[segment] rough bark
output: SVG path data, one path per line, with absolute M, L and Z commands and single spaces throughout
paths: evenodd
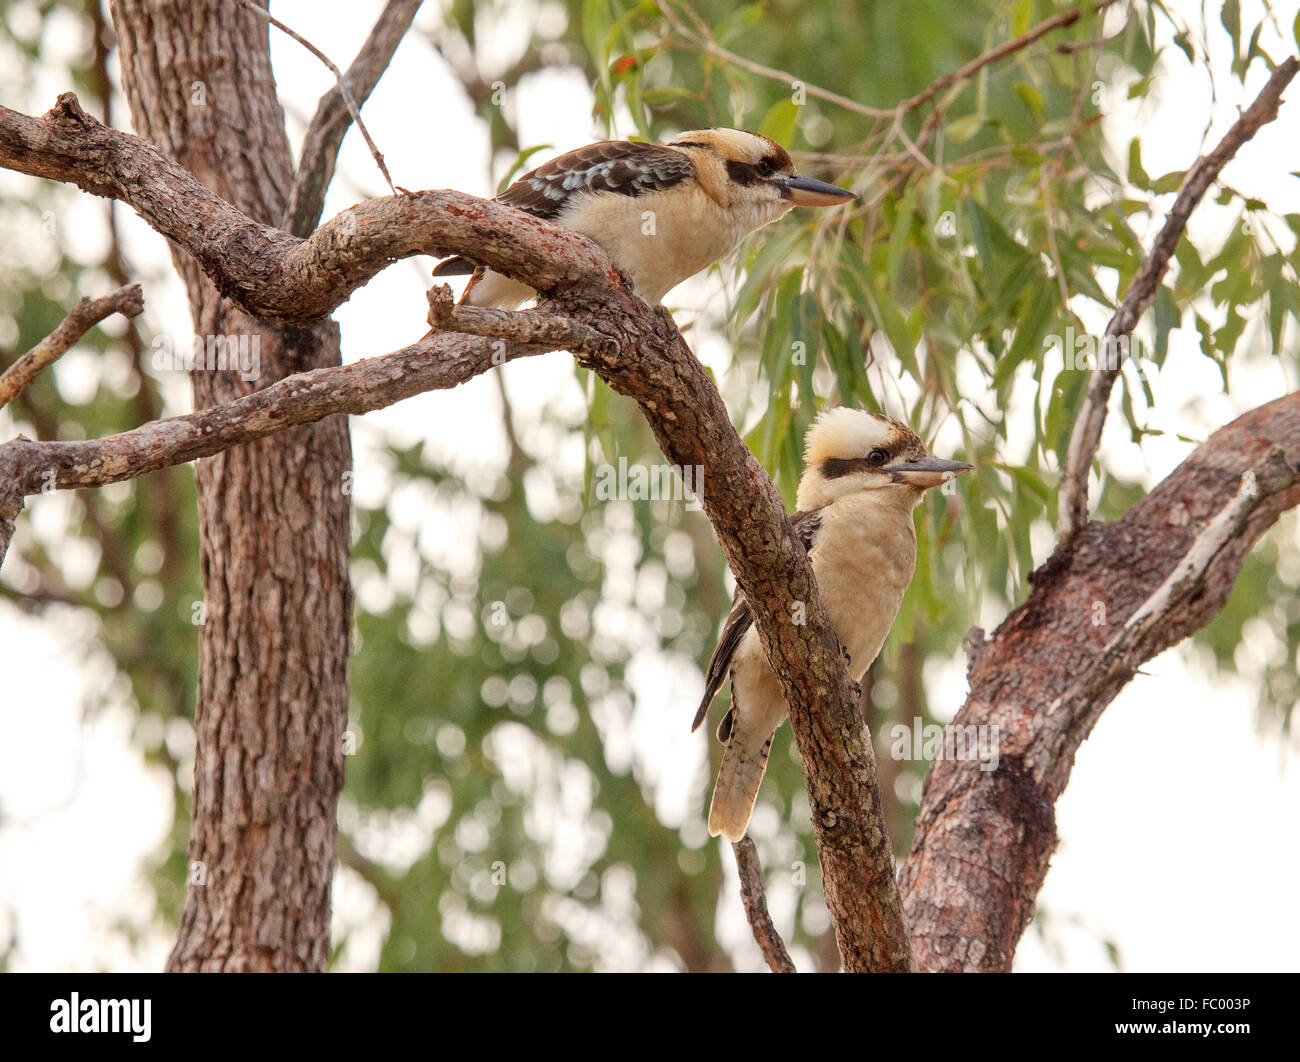
M 190 885 L 170 970 L 321 970 L 327 963 L 337 801 L 342 783 L 351 592 L 348 580 L 348 499 L 343 489 L 351 461 L 345 420 L 332 418 L 215 455 L 197 465 L 205 621 L 200 628 L 200 664 Z M 214 194 L 265 225 L 282 218 L 294 171 L 270 65 L 266 25 L 253 14 L 217 0 L 178 4 L 149 0 L 114 0 L 112 11 L 119 42 L 123 83 L 137 131 Z M 196 371 L 190 375 L 196 409 L 216 406 L 302 370 L 339 364 L 339 335 L 332 321 L 292 330 L 262 323 L 221 296 L 189 252 L 173 246 L 173 257 L 188 291 L 197 336 L 250 335 L 260 342 L 261 376 L 250 385 L 229 371 Z
M 1070 548 L 1059 551 L 1033 574 L 1031 596 L 1001 624 L 991 639 L 971 638 L 970 692 L 953 725 L 997 725 L 1000 737 L 999 768 L 987 773 L 976 760 L 935 759 L 927 778 L 913 849 L 900 878 L 918 964 L 925 970 L 1008 971 L 1018 941 L 1030 919 L 1056 843 L 1054 804 L 1068 782 L 1076 752 L 1101 714 L 1142 663 L 1206 625 L 1227 600 L 1246 553 L 1283 511 L 1300 503 L 1300 392 L 1259 407 L 1218 431 L 1142 501 L 1113 523 L 1088 523 Z

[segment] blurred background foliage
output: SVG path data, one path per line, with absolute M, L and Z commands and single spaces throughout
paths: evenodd
M 947 721 L 958 705 L 928 703 L 935 678 L 961 669 L 961 639 L 973 624 L 996 625 L 1052 548 L 1056 475 L 1085 378 L 1048 353 L 1052 335 L 1100 333 L 1182 174 L 1148 174 L 1141 141 L 1107 143 L 1107 107 L 1153 93 L 1158 64 L 1200 64 L 1227 40 L 1235 78 L 1273 61 L 1259 42 L 1292 35 L 1272 12 L 1250 25 L 1234 1 L 1193 25 L 1158 3 L 1111 4 L 905 109 L 894 109 L 940 77 L 1063 10 L 1043 0 L 768 3 L 463 0 L 427 6 L 413 31 L 445 63 L 490 131 L 493 172 L 509 179 L 540 146 L 520 142 L 512 101 L 539 72 L 576 68 L 592 87 L 593 117 L 614 135 L 662 136 L 715 124 L 759 129 L 791 147 L 802 169 L 861 192 L 855 208 L 792 217 L 745 245 L 724 314 L 687 320 L 689 337 L 724 337 L 734 356 L 718 382 L 740 428 L 792 506 L 804 429 L 821 405 L 852 402 L 908 420 L 939 451 L 977 464 L 954 494 L 935 493 L 918 513 L 918 573 L 888 644 L 864 685 L 893 839 L 905 855 L 925 764 L 890 758 L 888 728 L 897 721 Z M 385 496 L 355 500 L 356 649 L 352 669 L 353 741 L 340 823 L 341 874 L 361 880 L 384 936 L 378 967 L 392 971 L 755 967 L 756 951 L 719 940 L 719 905 L 737 903 L 703 825 L 709 781 L 701 772 L 689 807 L 660 798 L 663 767 L 645 760 L 637 736 L 672 712 L 685 728 L 731 587 L 708 526 L 677 503 L 603 502 L 555 474 L 552 454 L 578 436 L 591 462 L 660 460 L 634 408 L 585 375 L 586 415 L 546 409 L 522 438 L 506 405 L 510 462 L 492 477 L 462 473 L 428 447 L 377 440 L 366 458 L 384 468 Z M 138 708 L 137 742 L 175 781 L 175 830 L 149 870 L 158 926 L 173 926 L 183 897 L 196 643 L 193 610 L 200 597 L 192 473 L 183 467 L 68 499 L 60 520 L 23 530 L 4 568 L 4 606 L 47 617 L 86 616 Z M 1121 410 L 1136 441 L 1151 431 L 1145 376 L 1164 364 L 1173 328 L 1194 327 L 1227 386 L 1234 363 L 1275 358 L 1295 386 L 1299 219 L 1224 188 L 1218 202 L 1232 217 L 1217 239 L 1183 240 L 1123 383 Z M 5 245 L 36 250 L 0 260 L 0 345 L 11 359 L 50 331 L 79 295 L 150 277 L 125 259 L 109 205 L 45 183 L 34 198 L 0 209 Z M 15 430 L 47 439 L 102 436 L 159 415 L 165 398 L 150 367 L 148 319 L 102 326 L 11 408 Z M 1252 553 L 1229 606 L 1197 639 L 1220 668 L 1260 673 L 1263 718 L 1284 726 L 1295 703 L 1300 565 L 1280 534 Z M 835 967 L 797 759 L 783 731 L 753 824 L 775 905 L 795 912 L 788 943 L 811 966 Z M 66 64 L 82 103 L 116 126 L 129 124 L 125 103 L 111 90 L 112 33 L 98 2 L 8 4 L 0 32 L 6 99 L 34 77 L 53 29 L 74 19 L 87 46 Z M 1092 492 L 1100 518 L 1113 518 L 1142 495 L 1141 485 L 1101 465 Z M 103 228 L 97 257 L 50 223 L 74 208 Z M 527 16 L 533 29 L 506 65 L 483 61 L 484 45 Z M 1238 650 L 1252 625 L 1262 625 L 1275 650 L 1245 661 Z M 635 674 L 651 670 L 669 706 L 638 704 Z M 333 946 L 346 968 L 353 925 L 340 925 Z M 423 505 L 446 516 L 440 529 L 410 515 Z

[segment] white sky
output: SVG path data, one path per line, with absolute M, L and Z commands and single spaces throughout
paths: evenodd
M 1211 680 L 1181 647 L 1159 657 L 1116 699 L 1079 755 L 1071 783 L 1057 807 L 1061 843 L 1039 901 L 1044 935 L 1031 926 L 1016 957 L 1020 970 L 1102 970 L 1111 968 L 1100 940 L 1114 941 L 1128 970 L 1295 969 L 1300 951 L 1300 925 L 1277 914 L 1300 889 L 1300 852 L 1294 820 L 1300 797 L 1295 750 L 1257 732 L 1256 691 L 1246 679 Z M 133 950 L 113 927 L 146 922 L 150 903 L 138 860 L 156 850 L 171 820 L 168 780 L 146 769 L 130 740 L 133 718 L 84 622 L 65 618 L 38 624 L 0 603 L 0 667 L 18 680 L 0 709 L 6 741 L 0 744 L 0 906 L 17 912 L 18 969 L 152 969 L 161 966 L 171 939 L 154 933 Z M 492 192 L 496 175 L 482 169 L 486 136 L 427 45 L 413 32 L 363 112 L 398 185 L 455 188 L 478 194 Z M 1152 420 L 1171 433 L 1135 448 L 1122 429 L 1107 430 L 1103 451 L 1113 467 L 1155 483 L 1187 456 L 1174 431 L 1200 438 L 1238 413 L 1297 385 L 1270 362 L 1235 369 L 1233 395 L 1223 396 L 1218 376 L 1185 332 L 1159 378 Z M 367 443 L 380 431 L 430 440 L 443 454 L 475 453 L 483 468 L 500 468 L 506 449 L 499 431 L 500 412 L 494 382 L 483 378 L 453 392 L 424 395 L 352 423 L 358 451 L 357 491 L 382 490 L 382 473 L 367 460 Z M 644 761 L 660 764 L 656 806 L 669 822 L 679 816 L 703 784 L 704 742 L 683 739 L 681 700 L 693 705 L 700 677 L 675 666 L 668 690 L 658 678 L 667 662 L 648 660 L 632 671 L 637 704 L 629 740 Z M 429 260 L 397 263 L 339 310 L 346 361 L 390 351 L 422 335 Z M 1152 175 L 1183 167 L 1197 153 L 1210 98 L 1202 81 L 1175 72 L 1161 82 L 1162 102 L 1140 113 L 1114 85 L 1114 144 L 1143 129 L 1145 167 Z M 579 77 L 550 73 L 530 79 L 519 103 L 524 143 L 567 149 L 601 135 L 590 120 L 590 93 Z M 1300 210 L 1292 171 L 1300 101 L 1293 101 L 1226 171 L 1227 182 L 1284 210 Z M 188 310 L 160 238 L 132 218 L 129 248 L 144 268 L 150 327 L 185 337 L 190 331 Z M 372 23 L 379 3 L 332 5 L 328 19 L 308 0 L 276 3 L 275 12 L 344 66 Z M 525 430 L 546 403 L 579 401 L 571 366 L 561 354 L 508 366 L 507 387 Z M 295 145 L 331 75 L 297 45 L 273 33 L 273 57 Z M 364 926 L 348 953 L 348 967 L 373 965 L 382 929 L 367 889 L 343 874 L 336 888 L 336 925 Z M 347 138 L 326 216 L 384 188 L 360 137 Z M 735 895 L 720 915 L 720 931 L 742 964 L 758 966 Z M 932 705 L 959 705 L 964 693 L 964 661 L 927 675 Z M 1265 79 L 1258 66 L 1247 92 L 1220 78 L 1214 139 Z M 680 288 L 669 304 L 692 311 L 718 305 L 721 282 L 707 278 Z M 42 112 L 67 85 L 52 72 L 7 105 Z M 57 497 L 33 499 L 24 522 L 54 535 L 67 502 Z M 774 885 L 770 893 L 779 928 L 793 916 L 794 892 Z M 73 389 L 86 365 L 72 351 L 57 368 L 60 387 Z M 182 727 L 154 737 L 185 757 L 193 737 Z M 710 340 L 699 351 L 707 364 L 725 370 L 726 347 Z M 653 959 L 630 947 L 610 960 L 621 967 L 651 965 Z M 187 408 L 188 388 L 179 376 L 167 390 L 177 413 Z M 1300 551 L 1300 522 L 1290 518 L 1274 530 Z M 501 65 L 509 61 L 520 30 L 498 34 Z M 24 195 L 23 179 L 0 175 L 0 194 Z M 438 126 L 413 136 L 410 119 L 436 114 Z M 97 240 L 94 223 L 85 226 L 88 255 Z M 433 110 L 411 108 L 411 99 L 439 101 Z M 52 34 L 45 54 L 69 50 Z M 0 437 L 12 434 L 12 423 L 0 414 Z M 1212 210 L 1195 221 L 1215 232 Z

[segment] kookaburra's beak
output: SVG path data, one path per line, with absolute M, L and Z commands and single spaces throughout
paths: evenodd
M 927 457 L 919 460 L 885 466 L 881 470 L 889 474 L 894 482 L 900 482 L 926 489 L 936 487 L 972 469 L 972 464 Z
M 798 206 L 826 206 L 844 203 L 858 198 L 856 194 L 828 183 L 804 176 L 797 176 L 790 177 L 776 177 L 771 180 L 782 190 L 783 196 Z

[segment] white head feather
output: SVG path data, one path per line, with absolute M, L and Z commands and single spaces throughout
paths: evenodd
M 821 508 L 847 496 L 891 484 L 890 476 L 874 471 L 865 471 L 828 478 L 825 472 L 826 461 L 862 461 L 877 449 L 885 450 L 892 460 L 901 457 L 916 458 L 925 456 L 925 448 L 919 437 L 904 424 L 891 418 L 850 407 L 833 407 L 821 412 L 806 435 L 804 471 L 797 494 L 797 505 L 800 510 Z
M 847 406 L 827 408 L 820 413 L 807 433 L 805 441 L 805 467 L 821 464 L 830 457 L 848 459 L 865 456 L 873 449 L 887 444 L 895 436 L 895 423 L 887 418 Z

